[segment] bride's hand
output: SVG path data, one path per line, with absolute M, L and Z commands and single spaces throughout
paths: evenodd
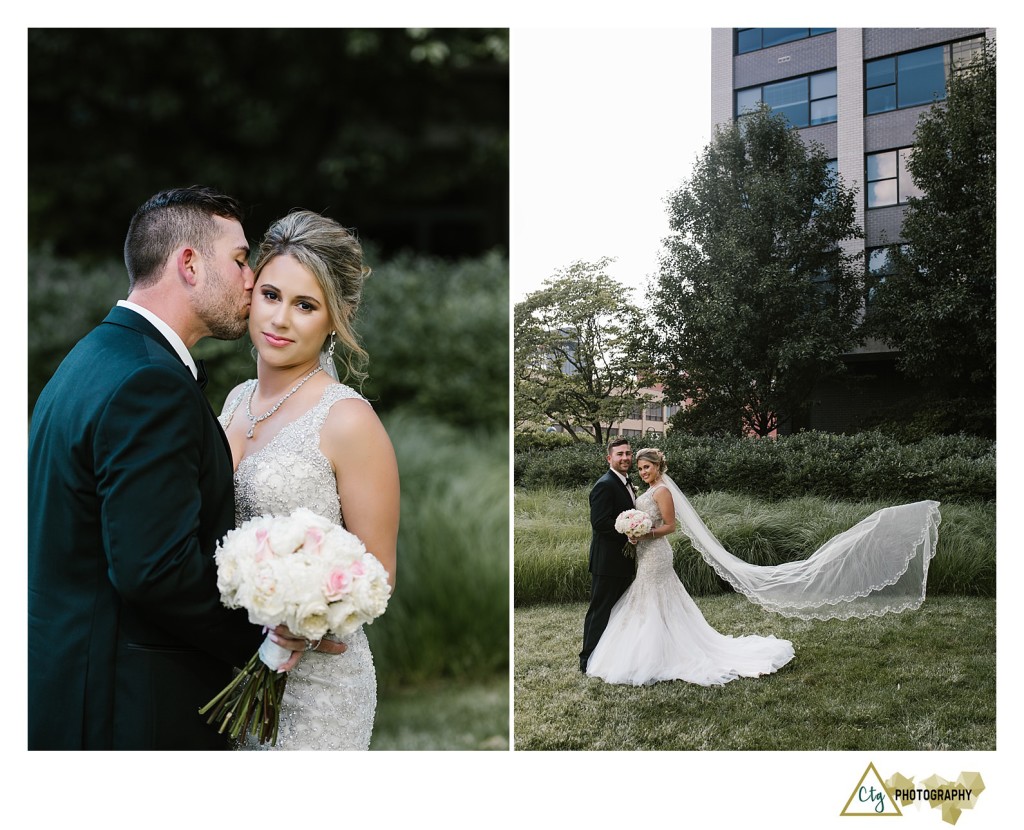
M 292 652 L 291 656 L 279 669 L 286 672 L 292 670 L 299 662 L 303 653 L 307 650 L 314 650 L 322 653 L 335 655 L 343 653 L 347 647 L 344 643 L 323 639 L 316 643 L 316 648 L 308 648 L 312 643 L 304 638 L 296 636 L 284 625 L 280 625 L 269 632 L 270 639 L 279 646 Z

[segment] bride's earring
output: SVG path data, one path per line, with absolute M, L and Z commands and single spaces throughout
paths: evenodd
M 328 359 L 333 361 L 335 349 L 335 338 L 336 332 L 332 330 L 330 337 L 330 343 L 328 351 Z

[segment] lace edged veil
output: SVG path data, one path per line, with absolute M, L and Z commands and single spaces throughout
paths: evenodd
M 924 602 L 929 562 L 934 557 L 941 518 L 937 501 L 923 501 L 879 510 L 850 529 L 833 538 L 806 559 L 770 566 L 751 565 L 728 552 L 710 531 L 673 480 L 666 474 L 661 477 L 672 495 L 677 526 L 719 576 L 752 601 L 780 615 L 805 619 L 836 619 L 861 618 L 917 608 Z

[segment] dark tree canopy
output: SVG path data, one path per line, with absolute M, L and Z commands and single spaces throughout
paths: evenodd
M 806 405 L 817 380 L 843 369 L 841 357 L 854 343 L 861 292 L 859 258 L 843 252 L 842 242 L 862 236 L 854 220 L 854 194 L 838 180 L 821 148 L 805 146 L 795 130 L 763 108 L 738 123 L 719 130 L 698 161 L 690 180 L 667 200 L 672 235 L 665 242 L 660 275 L 653 292 L 653 314 L 657 321 L 653 347 L 667 399 L 689 402 L 693 410 L 683 420 L 702 430 L 717 423 L 732 432 L 737 426 L 765 436 Z
M 902 227 L 903 245 L 890 249 L 894 272 L 876 287 L 868 312 L 869 329 L 899 350 L 899 366 L 907 375 L 920 379 L 941 394 L 986 404 L 994 414 L 996 371 L 996 68 L 994 44 L 989 44 L 971 68 L 956 73 L 950 78 L 946 102 L 934 105 L 918 122 L 913 153 L 907 165 L 923 196 L 910 199 Z
M 406 249 L 445 256 L 477 256 L 492 248 L 507 248 L 508 200 L 508 32 L 503 29 L 430 30 L 390 29 L 180 29 L 29 29 L 29 243 L 51 243 L 58 255 L 99 258 L 118 254 L 132 211 L 151 194 L 167 187 L 203 182 L 230 193 L 252 208 L 245 227 L 256 240 L 271 221 L 296 206 L 321 211 L 352 227 L 387 255 Z

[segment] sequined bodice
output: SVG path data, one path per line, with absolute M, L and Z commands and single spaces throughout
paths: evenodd
M 657 582 L 669 577 L 669 573 L 673 571 L 673 557 L 671 545 L 666 536 L 652 540 L 639 542 L 637 548 L 637 570 L 636 579 L 643 581 L 650 580 Z M 658 504 L 654 498 L 654 491 L 661 488 L 655 487 L 638 496 L 636 500 L 636 507 L 651 516 L 653 528 L 662 527 L 665 523 Z
M 277 750 L 366 750 L 370 743 L 376 703 L 376 682 L 372 656 L 365 633 L 361 627 L 343 640 L 348 648 L 342 655 L 327 655 L 316 652 L 304 654 L 298 666 L 289 674 L 282 707 Z M 334 522 L 343 523 L 334 469 L 320 449 L 320 433 L 332 404 L 351 397 L 366 400 L 347 385 L 334 384 L 327 387 L 316 405 L 282 428 L 265 446 L 241 460 L 234 476 L 237 525 L 259 514 L 286 515 L 303 506 Z M 226 429 L 240 404 L 251 392 L 256 380 L 248 381 L 220 415 L 221 425 Z M 259 745 L 252 741 L 242 749 L 269 749 L 270 745 Z
M 661 514 L 660 508 L 654 498 L 652 489 L 649 489 L 636 498 L 636 508 L 646 513 L 651 517 L 654 527 L 660 527 L 664 524 L 664 520 Z
M 365 400 L 358 392 L 343 384 L 334 384 L 327 387 L 317 405 L 287 425 L 264 447 L 242 459 L 235 474 L 236 526 L 257 515 L 287 515 L 300 507 L 305 507 L 334 522 L 342 523 L 335 476 L 331 465 L 320 449 L 320 432 L 331 406 L 339 400 L 354 398 Z M 256 379 L 246 383 L 220 416 L 221 425 L 226 429 L 238 407 L 251 393 Z

